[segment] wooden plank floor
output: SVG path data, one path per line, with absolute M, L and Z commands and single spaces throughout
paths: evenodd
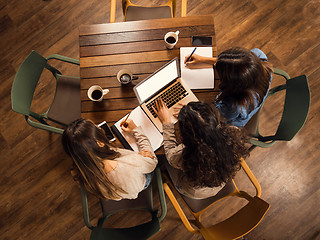
M 71 161 L 63 151 L 60 136 L 35 129 L 27 125 L 23 117 L 11 111 L 10 98 L 10 90 L 15 73 L 23 60 L 33 49 L 45 56 L 54 53 L 79 59 L 78 38 L 78 26 L 82 24 L 103 23 L 109 20 L 109 1 L 68 0 L 70 1 L 9 0 L 0 2 L 0 117 L 0 235 L 2 239 L 89 239 L 90 232 L 83 224 L 79 189 L 69 174 Z M 242 46 L 248 48 L 258 47 L 264 51 L 275 66 L 288 72 L 290 76 L 308 75 L 311 92 L 311 108 L 306 124 L 297 136 L 290 143 L 280 142 L 269 149 L 255 149 L 247 162 L 262 185 L 262 198 L 271 203 L 271 208 L 259 226 L 245 237 L 248 239 L 280 240 L 284 239 L 309 240 L 320 239 L 320 192 L 319 188 L 320 156 L 319 132 L 320 82 L 320 25 L 319 0 L 214 0 L 188 0 L 188 15 L 211 14 L 215 16 L 217 47 L 220 52 L 232 46 Z M 174 211 L 171 205 L 168 201 L 168 215 L 161 224 L 161 231 L 151 239 L 202 239 L 187 232 Z M 280 112 L 283 97 L 279 97 L 268 103 L 262 116 L 263 122 L 262 131 L 267 132 L 275 129 L 274 117 Z M 37 91 L 36 109 L 44 110 L 50 102 L 49 88 L 55 85 L 44 78 Z M 241 204 L 230 201 L 217 204 L 212 214 L 204 217 L 210 222 L 215 222 Z M 94 225 L 100 215 L 98 201 L 90 196 L 91 215 Z M 71 75 L 79 75 L 79 68 L 58 64 L 63 73 Z M 251 187 L 240 173 L 236 179 L 244 189 Z M 117 0 L 116 21 L 122 21 L 121 1 Z M 149 5 L 166 1 L 150 1 Z M 137 220 L 132 218 L 127 221 L 132 224 Z M 180 14 L 180 1 L 178 1 L 178 17 Z M 136 0 L 136 4 L 147 1 Z M 115 221 L 125 221 L 121 217 Z

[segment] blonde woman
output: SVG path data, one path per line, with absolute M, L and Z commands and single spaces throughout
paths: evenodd
M 127 199 L 133 199 L 137 198 L 139 192 L 143 190 L 150 184 L 153 171 L 157 164 L 157 159 L 151 147 L 149 140 L 143 133 L 140 127 L 137 127 L 133 121 L 129 119 L 121 126 L 122 130 L 131 133 L 136 140 L 138 146 L 140 151 L 139 153 L 125 149 L 116 148 L 112 146 L 101 128 L 97 127 L 93 122 L 85 119 L 78 119 L 68 126 L 63 135 L 62 142 L 65 150 L 72 159 L 74 164 L 75 178 L 84 186 L 86 190 L 99 198 L 116 200 Z

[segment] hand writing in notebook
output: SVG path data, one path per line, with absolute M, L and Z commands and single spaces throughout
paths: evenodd
M 124 121 L 122 121 L 120 125 L 122 130 L 126 132 L 131 132 L 137 127 L 133 120 L 131 119 L 126 118 Z M 154 158 L 154 155 L 148 150 L 143 150 L 137 153 L 140 154 L 140 155 L 145 157 Z
M 137 127 L 133 120 L 131 119 L 127 119 L 123 121 L 122 121 L 120 125 L 122 130 L 126 132 L 130 132 Z
M 206 57 L 195 54 L 194 53 L 189 61 L 187 61 L 190 55 L 190 54 L 186 56 L 184 62 L 186 67 L 191 69 L 204 68 L 208 68 L 209 65 L 213 66 L 216 63 L 217 59 L 217 58 L 210 57 Z
M 122 121 L 120 125 L 120 126 L 124 125 L 122 126 L 127 127 L 128 123 L 126 122 L 130 115 L 132 111 L 130 111 L 125 119 L 125 120 Z

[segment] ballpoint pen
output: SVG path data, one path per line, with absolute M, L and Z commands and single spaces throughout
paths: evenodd
M 196 46 L 190 55 L 187 59 L 186 62 L 190 61 L 191 58 L 195 51 L 196 51 L 197 47 Z
M 130 111 L 124 121 L 122 121 L 121 125 L 124 125 L 122 126 L 127 127 L 128 124 L 126 122 L 130 115 L 132 111 Z

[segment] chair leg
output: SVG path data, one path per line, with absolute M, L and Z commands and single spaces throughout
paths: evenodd
M 116 6 L 116 0 L 111 0 L 110 11 L 110 23 L 114 23 L 115 22 Z
M 250 152 L 256 148 L 257 146 L 256 145 L 252 145 L 249 149 L 248 151 Z
M 187 0 L 182 0 L 181 3 L 181 17 L 185 17 L 187 12 Z

